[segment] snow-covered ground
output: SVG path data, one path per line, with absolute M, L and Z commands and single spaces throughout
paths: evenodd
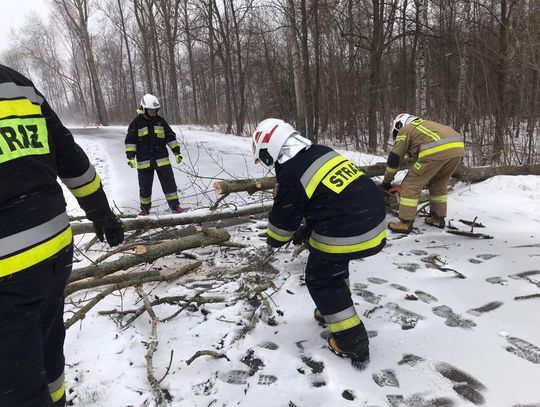
M 226 301 L 190 306 L 172 320 L 158 324 L 159 349 L 154 357 L 155 376 L 160 380 L 172 406 L 470 406 L 482 404 L 489 407 L 540 406 L 540 297 L 516 301 L 513 297 L 540 293 L 540 176 L 496 177 L 475 185 L 458 184 L 449 195 L 449 218 L 453 225 L 468 229 L 459 219 L 480 221 L 487 228 L 478 230 L 493 236 L 492 240 L 471 239 L 424 226 L 420 218 L 415 233 L 405 237 L 389 234 L 388 244 L 381 254 L 351 264 L 351 289 L 357 309 L 371 335 L 371 363 L 361 372 L 326 349 L 321 329 L 312 318 L 313 304 L 302 281 L 307 252 L 292 260 L 293 247 L 279 250 L 271 264 L 279 271 L 274 280 L 276 288 L 267 291 L 273 324 L 260 320 L 252 331 L 239 338 L 239 334 L 253 315 L 253 303 L 234 300 L 240 288 L 253 281 L 253 276 L 243 275 L 235 279 L 213 278 L 217 270 L 237 269 L 249 263 L 248 256 L 260 254 L 267 247 L 260 234 L 264 229 L 264 220 L 229 228 L 233 242 L 248 245 L 246 249 L 203 248 L 189 253 L 208 261 L 203 270 L 176 283 L 144 286 L 151 299 L 175 295 L 224 297 Z M 145 313 L 124 330 L 117 319 L 97 314 L 102 310 L 130 310 L 143 305 L 132 288 L 102 300 L 82 321 L 68 329 L 66 344 L 68 394 L 75 406 L 125 407 L 130 406 L 152 406 L 153 396 L 146 377 L 145 344 L 151 340 L 149 318 Z M 250 139 L 175 127 L 183 146 L 184 163 L 174 167 L 183 206 L 207 208 L 216 199 L 212 178 L 257 177 L 267 175 L 263 167 L 252 164 Z M 137 172 L 126 165 L 123 144 L 125 128 L 118 128 L 74 130 L 76 138 L 97 166 L 110 199 L 124 213 L 134 213 L 138 208 Z M 170 256 L 148 267 L 174 268 L 188 261 L 182 255 Z M 166 212 L 166 205 L 156 177 L 153 193 L 159 215 Z M 352 152 L 342 152 L 363 165 L 385 159 Z M 198 357 L 189 365 L 185 362 L 201 349 L 225 354 L 227 358 Z M 178 310 L 178 306 L 161 305 L 154 307 L 159 318 L 166 318 Z M 95 258 L 108 248 L 97 244 L 85 255 Z M 261 200 L 247 195 L 224 201 L 239 203 Z M 66 194 L 70 214 L 78 214 L 75 201 Z M 74 295 L 74 299 L 91 298 L 97 290 Z M 89 262 L 78 254 L 75 269 Z M 75 239 L 80 247 L 90 236 Z M 466 277 L 459 279 L 455 270 Z

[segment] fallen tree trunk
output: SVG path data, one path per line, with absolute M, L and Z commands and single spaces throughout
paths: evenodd
M 146 246 L 146 252 L 139 255 L 129 255 L 117 260 L 97 265 L 92 265 L 74 270 L 68 281 L 70 283 L 91 277 L 103 277 L 121 270 L 126 270 L 141 263 L 152 262 L 160 258 L 183 250 L 211 245 L 227 241 L 231 237 L 226 229 L 209 229 L 204 233 L 200 233 L 183 238 L 165 242 L 150 246 Z
M 540 175 L 540 165 L 507 166 L 489 167 L 467 167 L 460 164 L 452 176 L 461 181 L 474 183 L 483 181 L 489 178 L 500 175 L 508 175 L 512 176 L 521 175 Z
M 149 229 L 209 222 L 214 221 L 253 215 L 269 212 L 272 204 L 264 204 L 249 205 L 236 210 L 231 209 L 216 213 L 210 213 L 206 212 L 200 215 L 194 215 L 189 213 L 162 218 L 161 219 L 149 217 L 141 217 L 134 219 L 127 219 L 122 221 L 126 231 L 131 230 L 136 230 Z M 93 223 L 89 222 L 77 223 L 72 224 L 73 235 L 77 235 L 87 233 L 94 233 Z
M 452 177 L 460 181 L 473 183 L 483 181 L 494 176 L 501 175 L 540 175 L 540 165 L 507 166 L 493 167 L 467 167 L 463 165 L 459 165 L 454 173 Z M 228 180 L 214 183 L 215 193 L 222 194 L 227 194 L 231 192 L 239 192 L 244 191 L 251 194 L 259 190 L 268 190 L 273 188 L 276 181 L 275 177 L 266 177 L 257 179 Z M 386 168 L 386 162 L 381 162 L 372 165 L 358 168 L 363 172 L 370 177 L 383 176 Z M 401 164 L 399 170 L 405 170 L 409 168 L 413 160 L 404 160 Z
M 276 180 L 275 177 L 266 177 L 260 178 L 254 180 L 250 179 L 238 180 L 227 180 L 219 181 L 214 183 L 214 188 L 217 194 L 221 195 L 223 194 L 227 194 L 238 192 L 247 192 L 251 195 L 258 191 L 264 190 L 268 190 L 273 188 Z

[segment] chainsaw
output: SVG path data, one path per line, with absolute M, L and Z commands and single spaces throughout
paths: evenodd
M 385 191 L 385 194 L 386 204 L 390 212 L 399 210 L 399 204 L 401 189 L 401 185 L 394 185 L 389 189 Z

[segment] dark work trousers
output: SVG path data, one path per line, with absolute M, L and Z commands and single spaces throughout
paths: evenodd
M 63 384 L 64 360 L 63 350 L 65 334 L 63 317 L 64 303 L 64 289 L 72 268 L 72 260 L 73 248 L 70 246 L 52 258 L 30 268 L 0 279 L 0 407 L 56 407 L 65 406 L 65 396 Z M 55 394 L 57 401 L 53 403 L 51 393 Z
M 308 259 L 305 272 L 305 277 L 306 285 L 315 304 L 323 316 L 335 314 L 349 308 L 354 306 L 351 296 L 351 293 L 347 283 L 349 276 L 349 260 L 331 260 L 324 258 L 310 252 Z M 341 333 L 353 336 L 361 335 L 366 331 L 360 325 L 346 330 Z
M 152 159 L 150 168 L 138 169 L 138 174 L 141 208 L 148 212 L 151 207 L 151 202 L 152 188 L 154 176 L 154 171 L 157 173 L 163 192 L 171 209 L 175 209 L 179 202 L 177 192 L 177 188 L 171 164 L 157 167 L 156 161 Z

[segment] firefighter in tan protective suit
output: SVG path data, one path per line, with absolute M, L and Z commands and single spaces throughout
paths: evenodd
M 411 167 L 401 185 L 399 212 L 399 222 L 390 222 L 388 227 L 392 232 L 408 234 L 412 229 L 421 190 L 427 185 L 430 193 L 430 214 L 424 221 L 429 225 L 444 229 L 447 210 L 447 196 L 448 182 L 464 154 L 464 144 L 462 136 L 451 127 L 404 113 L 397 116 L 394 122 L 392 133 L 395 144 L 389 156 L 382 186 L 384 190 L 390 189 L 401 160 L 407 154 L 416 161 Z

